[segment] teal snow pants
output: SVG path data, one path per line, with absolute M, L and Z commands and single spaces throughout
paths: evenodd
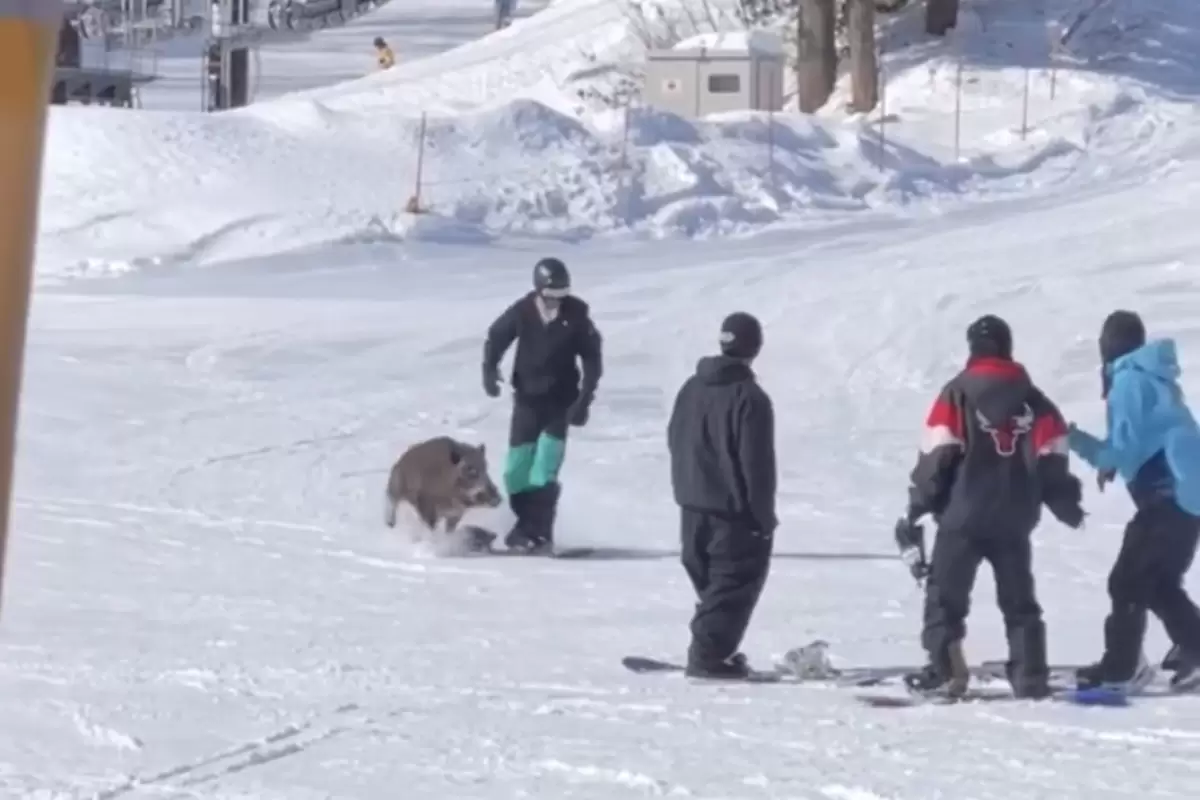
M 503 476 L 506 491 L 512 504 L 514 496 L 538 490 L 556 483 L 564 460 L 568 427 L 567 416 L 569 407 L 558 404 L 540 404 L 517 400 L 514 405 L 510 426 L 509 446 Z

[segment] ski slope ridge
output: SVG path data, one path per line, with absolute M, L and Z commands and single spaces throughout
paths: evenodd
M 1154 84 L 1104 72 L 1063 69 L 1054 106 L 1042 105 L 1033 132 L 1024 142 L 1016 134 L 1023 72 L 987 60 L 1013 36 L 1042 30 L 1026 12 L 1008 24 L 983 25 L 961 42 L 981 61 L 973 70 L 986 85 L 988 102 L 968 116 L 976 148 L 957 164 L 946 149 L 954 95 L 941 92 L 955 66 L 924 41 L 889 53 L 889 107 L 901 121 L 891 125 L 884 149 L 871 122 L 831 112 L 820 116 L 737 114 L 695 122 L 640 108 L 624 112 L 581 106 L 569 75 L 637 49 L 640 33 L 619 4 L 566 0 L 481 40 L 368 78 L 280 98 L 220 116 L 174 113 L 137 114 L 94 108 L 55 108 L 51 118 L 40 243 L 41 280 L 223 262 L 335 242 L 427 239 L 487 241 L 503 235 L 577 241 L 605 233 L 676 239 L 750 233 L 781 225 L 821 225 L 839 221 L 847 211 L 893 216 L 936 215 L 957 204 L 1104 187 L 1114 180 L 1152 180 L 1194 151 L 1195 105 Z M 422 113 L 427 113 L 421 199 L 432 213 L 419 221 L 401 212 L 415 191 Z M 1151 14 L 1156 29 L 1195 17 L 1177 9 Z

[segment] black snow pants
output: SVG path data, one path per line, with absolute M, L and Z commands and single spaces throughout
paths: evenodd
M 1149 611 L 1159 618 L 1172 642 L 1190 658 L 1200 658 L 1200 612 L 1184 589 L 1184 578 L 1195 556 L 1200 535 L 1200 519 L 1186 513 L 1170 498 L 1139 509 L 1126 527 L 1121 547 L 1108 579 L 1111 609 L 1104 626 L 1105 653 L 1100 664 L 1105 680 L 1127 680 L 1135 673 L 1142 650 Z
M 1037 598 L 1032 567 L 1031 532 L 1016 531 L 1011 534 L 974 537 L 954 530 L 939 530 L 930 560 L 930 575 L 926 587 L 922 643 L 932 663 L 940 669 L 948 669 L 950 645 L 965 638 L 971 595 L 979 566 L 985 560 L 991 565 L 996 589 L 996 599 L 1003 618 L 1008 645 L 1007 676 L 1017 696 L 1043 691 L 1048 678 L 1045 625 Z
M 744 523 L 708 513 L 681 508 L 682 563 L 698 597 L 691 625 L 691 642 L 688 653 L 688 664 L 702 668 L 722 662 L 737 652 L 767 579 L 773 546 L 773 537 L 760 534 Z

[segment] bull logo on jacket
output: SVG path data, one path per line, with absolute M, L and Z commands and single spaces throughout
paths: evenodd
M 980 428 L 991 435 L 997 452 L 1000 456 L 1008 458 L 1015 454 L 1021 434 L 1029 434 L 1034 425 L 1035 416 L 1030 406 L 1026 403 L 1019 414 L 1007 418 L 998 424 L 993 424 L 980 410 L 976 410 L 976 418 Z

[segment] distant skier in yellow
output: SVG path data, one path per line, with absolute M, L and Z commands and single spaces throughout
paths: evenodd
M 395 57 L 393 51 L 382 37 L 376 37 L 374 41 L 374 46 L 376 50 L 377 62 L 380 69 L 385 70 L 389 69 L 395 65 Z

